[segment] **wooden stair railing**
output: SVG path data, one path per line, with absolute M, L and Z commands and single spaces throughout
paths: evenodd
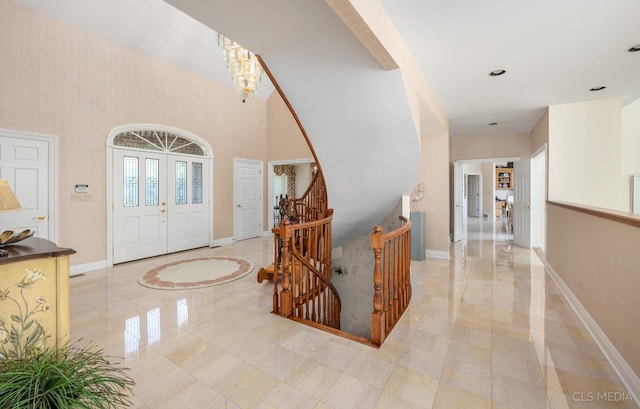
M 294 198 L 283 201 L 281 198 L 279 221 L 279 225 L 273 228 L 271 232 L 275 235 L 274 256 L 274 265 L 259 269 L 257 279 L 259 283 L 266 279 L 272 279 L 275 271 L 278 269 L 281 263 L 281 255 L 282 243 L 280 238 L 279 229 L 285 219 L 291 223 L 305 223 L 326 218 L 332 210 L 327 208 L 327 202 L 326 187 L 322 172 L 318 169 L 309 186 L 301 198 Z
M 307 189 L 300 198 L 288 198 L 283 208 L 281 203 L 280 216 L 280 221 L 287 217 L 291 221 L 299 223 L 322 219 L 326 217 L 328 211 L 326 185 L 322 173 L 319 169 L 315 174 L 310 184 Z
M 325 218 L 328 210 L 326 186 L 322 172 L 319 169 L 314 176 L 309 186 L 302 196 L 298 199 L 290 199 L 292 212 L 292 216 L 299 220 L 306 221 L 319 220 Z
M 277 240 L 281 241 L 280 267 L 276 266 L 274 260 L 274 277 L 273 312 L 285 317 L 298 318 L 340 330 L 341 301 L 336 289 L 330 281 L 332 272 L 331 265 L 331 229 L 332 211 L 328 209 L 328 216 L 324 219 L 303 223 L 291 224 L 287 218 L 277 230 Z M 281 275 L 281 282 L 277 279 Z
M 410 253 L 411 242 L 410 238 L 411 222 L 401 215 L 402 227 L 384 234 L 381 226 L 376 226 L 371 236 L 371 243 L 375 254 L 373 311 L 371 315 L 371 342 L 380 347 L 408 306 L 411 298 Z

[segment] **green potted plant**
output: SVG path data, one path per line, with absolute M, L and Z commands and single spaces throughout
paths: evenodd
M 134 381 L 126 374 L 124 369 L 109 361 L 98 348 L 92 345 L 68 344 L 46 347 L 46 335 L 37 319 L 38 315 L 49 311 L 51 307 L 44 297 L 37 298 L 35 306 L 29 306 L 23 291 L 31 290 L 35 283 L 45 277 L 41 271 L 28 270 L 25 278 L 15 286 L 20 290 L 15 298 L 9 289 L 0 292 L 0 303 L 14 303 L 16 313 L 10 315 L 10 322 L 0 315 L 0 409 L 44 408 L 51 409 L 77 408 L 94 409 L 116 408 L 130 405 L 129 397 Z

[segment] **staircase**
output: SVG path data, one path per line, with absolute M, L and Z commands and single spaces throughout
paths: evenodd
M 331 282 L 331 250 L 370 232 L 372 227 L 389 214 L 401 196 L 411 192 L 417 181 L 421 155 L 420 138 L 414 118 L 431 118 L 428 111 L 415 113 L 417 95 L 406 95 L 404 75 L 390 56 L 384 63 L 364 38 L 376 37 L 348 0 L 279 0 L 267 2 L 256 0 L 203 2 L 196 0 L 166 0 L 178 8 L 259 55 L 266 71 L 293 114 L 307 140 L 320 167 L 323 203 L 303 203 L 307 199 L 289 203 L 284 223 L 273 231 L 275 238 L 273 265 L 259 271 L 258 280 L 274 279 L 273 311 L 281 315 L 339 330 L 341 301 Z M 408 264 L 393 260 L 394 266 L 390 272 L 377 271 L 375 277 L 376 296 L 372 324 L 375 341 L 380 345 L 408 304 L 410 296 L 410 282 L 407 288 Z M 385 237 L 405 237 L 410 226 Z M 385 249 L 384 240 L 377 236 L 377 243 Z M 331 199 L 332 210 L 327 208 L 327 196 Z
M 399 69 L 386 70 L 331 7 L 351 7 L 348 0 L 308 0 L 281 0 L 265 2 L 260 0 L 227 1 L 167 0 L 173 5 L 212 28 L 257 53 L 266 64 L 304 127 L 323 170 L 328 193 L 334 213 L 332 231 L 334 248 L 356 237 L 369 233 L 374 225 L 388 215 L 402 195 L 411 192 L 416 183 L 420 162 L 420 141 L 409 100 L 417 96 L 405 94 L 405 79 Z

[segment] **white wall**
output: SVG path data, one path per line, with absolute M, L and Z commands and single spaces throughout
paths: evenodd
M 615 98 L 568 104 L 549 106 L 549 200 L 562 201 L 624 211 L 629 211 L 629 177 L 621 172 L 621 101 Z

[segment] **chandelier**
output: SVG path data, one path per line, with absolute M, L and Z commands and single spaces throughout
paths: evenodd
M 261 80 L 263 70 L 255 54 L 244 48 L 234 41 L 218 33 L 218 45 L 223 49 L 223 56 L 227 65 L 227 68 L 236 87 L 237 92 L 241 95 L 242 102 L 252 101 L 258 84 Z

